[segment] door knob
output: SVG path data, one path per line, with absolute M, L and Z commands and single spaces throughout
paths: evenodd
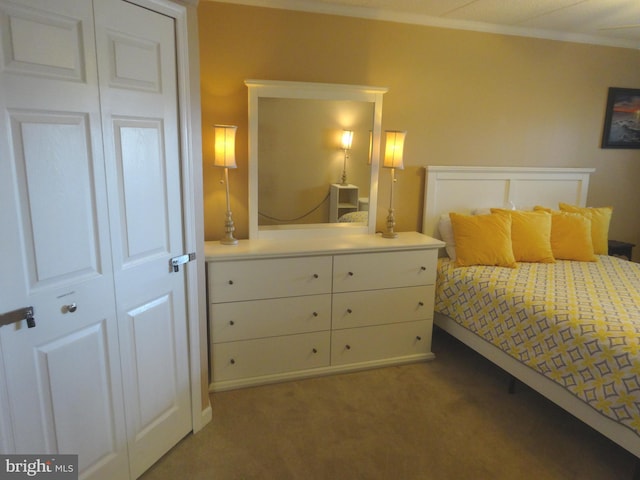
M 64 308 L 65 312 L 73 313 L 74 312 L 77 310 L 77 305 L 76 303 L 72 303 L 70 304 L 65 306 Z

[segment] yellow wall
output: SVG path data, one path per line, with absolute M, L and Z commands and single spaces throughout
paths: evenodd
M 224 231 L 224 188 L 219 182 L 223 174 L 209 162 L 213 139 L 210 126 L 215 123 L 238 124 L 237 151 L 238 169 L 231 172 L 232 209 L 238 238 L 248 237 L 247 192 L 247 94 L 245 78 L 374 85 L 390 88 L 383 101 L 383 129 L 407 130 L 403 171 L 399 172 L 395 198 L 397 231 L 421 230 L 424 165 L 465 165 L 594 167 L 588 201 L 591 206 L 611 205 L 615 208 L 610 237 L 640 244 L 640 223 L 636 207 L 640 202 L 640 150 L 600 149 L 607 90 L 610 86 L 640 88 L 640 50 L 635 50 L 421 26 L 336 16 L 208 2 L 201 2 L 198 9 L 200 43 L 204 165 L 205 235 L 207 240 L 220 239 Z M 389 195 L 387 172 L 381 171 L 377 229 L 383 230 Z

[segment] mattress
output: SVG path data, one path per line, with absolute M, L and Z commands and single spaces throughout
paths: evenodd
M 439 259 L 435 311 L 444 314 L 517 360 L 562 386 L 596 410 L 640 434 L 640 265 L 613 257 L 599 256 L 597 262 L 558 261 L 552 264 L 534 263 L 519 263 L 516 268 L 481 266 L 455 268 L 448 258 Z
M 364 210 L 362 211 L 350 212 L 342 215 L 338 220 L 338 222 L 349 223 L 357 223 L 361 222 L 365 223 L 368 222 L 368 218 L 369 212 Z

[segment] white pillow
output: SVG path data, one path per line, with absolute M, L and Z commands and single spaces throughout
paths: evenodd
M 471 213 L 473 215 L 484 215 L 491 214 L 491 208 L 483 207 L 485 208 L 477 208 L 472 210 Z M 505 210 L 518 210 L 516 206 L 512 201 L 508 201 L 504 206 L 500 207 L 494 207 L 499 208 Z M 532 208 L 520 208 L 519 210 L 532 210 Z
M 486 215 L 491 214 L 491 209 L 489 208 L 476 208 L 471 211 L 471 215 Z
M 446 243 L 445 248 L 447 254 L 452 261 L 456 260 L 455 240 L 454 237 L 452 223 L 448 213 L 441 215 L 439 221 L 438 228 L 441 239 Z

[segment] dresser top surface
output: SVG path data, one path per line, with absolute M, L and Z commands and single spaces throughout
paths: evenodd
M 364 234 L 335 237 L 324 237 L 308 239 L 274 239 L 240 240 L 237 245 L 223 245 L 217 241 L 211 241 L 205 242 L 205 261 L 228 260 L 267 257 L 281 257 L 319 255 L 410 250 L 425 249 L 437 249 L 445 246 L 444 242 L 417 232 L 400 232 L 397 237 L 392 239 L 384 238 L 379 234 Z

